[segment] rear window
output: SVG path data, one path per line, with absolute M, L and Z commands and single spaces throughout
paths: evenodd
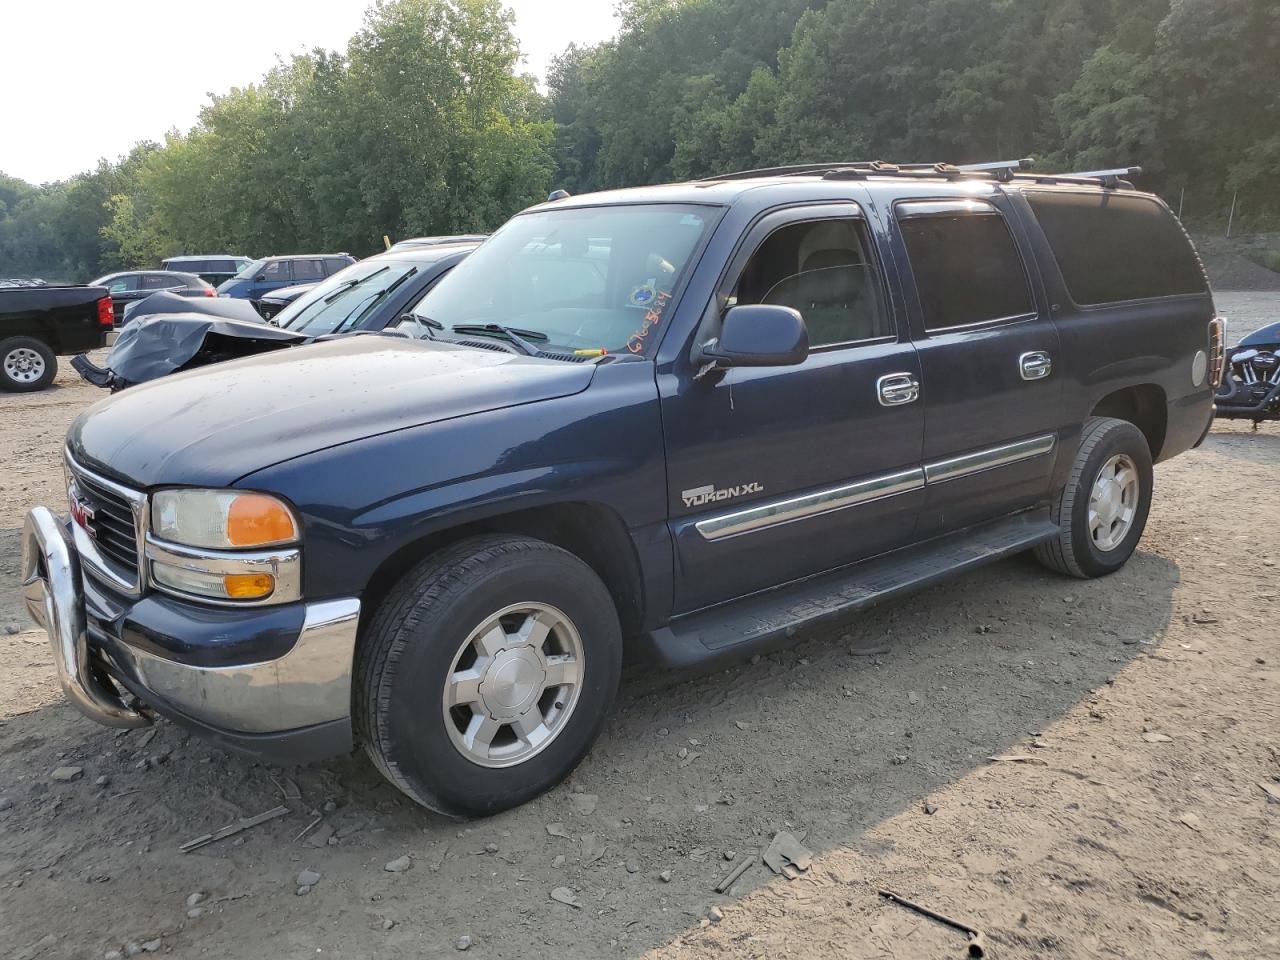
M 897 213 L 921 304 L 926 331 L 934 332 L 1026 316 L 1035 311 L 1023 263 L 1004 219 L 994 207 L 981 201 L 927 201 L 898 204 Z
M 1028 191 L 1026 195 L 1060 267 L 1069 295 L 1080 306 L 1205 292 L 1208 288 L 1199 260 L 1177 220 L 1164 206 L 1149 198 L 1103 193 Z

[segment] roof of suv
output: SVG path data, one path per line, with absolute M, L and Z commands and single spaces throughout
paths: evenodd
M 1140 174 L 1139 167 L 1091 174 L 1031 174 L 1011 171 L 1003 176 L 995 171 L 966 171 L 944 165 L 932 165 L 935 169 L 922 169 L 918 166 L 864 165 L 839 165 L 833 164 L 743 172 L 693 181 L 611 190 L 545 202 L 530 209 L 542 211 L 552 208 L 641 203 L 681 203 L 731 205 L 747 199 L 762 206 L 794 199 L 848 199 L 847 183 L 856 182 L 876 196 L 897 198 L 989 196 L 1001 187 L 1068 187 L 1074 189 L 1117 189 L 1137 193 L 1125 177 Z

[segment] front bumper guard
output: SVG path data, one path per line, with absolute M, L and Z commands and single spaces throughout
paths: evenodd
M 147 715 L 124 702 L 112 685 L 95 675 L 88 652 L 88 643 L 79 558 L 64 527 L 47 507 L 31 509 L 26 518 L 23 539 L 23 592 L 29 615 L 48 632 L 60 684 L 68 700 L 85 715 L 101 724 L 128 729 L 147 725 L 150 721 Z
M 27 516 L 23 541 L 24 594 L 31 617 L 48 631 L 62 688 L 70 701 L 86 716 L 108 726 L 131 728 L 148 724 L 147 710 L 125 703 L 107 674 L 162 714 L 231 738 L 258 738 L 325 728 L 343 728 L 326 741 L 330 753 L 349 748 L 351 677 L 361 604 L 355 597 L 307 603 L 303 625 L 292 648 L 279 659 L 220 667 L 199 666 L 163 658 L 96 631 L 93 635 L 97 660 L 91 659 L 85 597 L 79 559 L 65 526 L 45 507 L 35 507 Z

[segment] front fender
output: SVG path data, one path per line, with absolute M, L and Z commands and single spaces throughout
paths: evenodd
M 237 486 L 278 493 L 297 505 L 304 525 L 304 596 L 315 598 L 360 595 L 383 562 L 416 542 L 450 529 L 514 511 L 567 502 L 590 501 L 614 511 L 632 533 L 665 523 L 667 498 L 663 445 L 653 369 L 649 362 L 603 364 L 589 388 L 575 395 L 472 415 L 347 443 L 299 457 L 242 477 Z

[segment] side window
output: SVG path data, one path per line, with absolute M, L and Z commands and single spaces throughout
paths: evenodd
M 293 280 L 299 283 L 317 281 L 326 278 L 323 261 L 319 259 L 300 259 L 293 261 Z
M 1024 316 L 1036 312 L 1022 260 L 1006 223 L 994 206 L 976 201 L 925 201 L 898 204 L 896 211 L 917 288 L 926 330 L 932 332 Z
M 1028 191 L 1026 196 L 1059 265 L 1069 294 L 1076 304 L 1087 305 L 1206 292 L 1207 283 L 1197 255 L 1172 213 L 1152 199 L 1104 192 L 1062 192 Z
M 740 275 L 732 302 L 740 305 L 771 304 L 794 307 L 804 317 L 811 347 L 856 342 L 891 336 L 892 330 L 871 251 L 871 241 L 864 221 L 850 218 L 798 222 L 776 229 L 754 252 Z
M 145 290 L 153 290 L 166 289 L 181 286 L 183 285 L 181 281 L 174 277 L 161 274 L 146 274 L 142 276 L 140 287 Z
M 107 288 L 110 293 L 120 293 L 132 291 L 138 289 L 136 276 L 123 276 L 112 279 Z
M 289 261 L 273 261 L 266 264 L 261 273 L 265 282 L 280 281 L 288 281 L 290 278 L 289 265 Z
M 327 258 L 324 262 L 324 266 L 326 275 L 331 275 L 345 268 L 350 265 L 352 261 L 349 261 L 345 258 Z

